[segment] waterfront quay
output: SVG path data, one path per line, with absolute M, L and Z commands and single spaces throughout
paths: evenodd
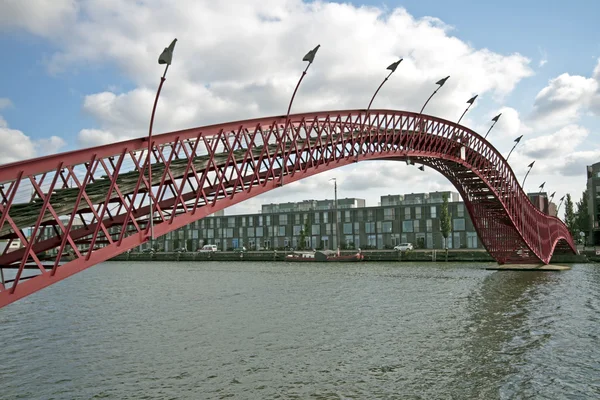
M 237 261 L 267 261 L 284 262 L 290 251 L 266 250 L 262 251 L 247 251 L 243 252 L 229 251 L 203 252 L 135 252 L 123 253 L 109 261 L 156 261 L 160 262 L 173 261 Z M 391 250 L 368 250 L 362 251 L 365 262 L 388 262 L 392 261 L 407 262 L 495 262 L 485 249 L 450 249 L 446 252 L 442 249 L 433 249 L 431 250 L 418 250 L 403 252 Z M 552 259 L 552 263 L 587 263 L 594 260 L 584 254 L 576 255 L 562 255 L 556 254 Z M 348 255 L 355 254 L 355 251 L 341 251 L 341 255 Z

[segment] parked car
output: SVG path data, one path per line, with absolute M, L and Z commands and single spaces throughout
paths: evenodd
M 394 247 L 394 250 L 403 252 L 406 251 L 413 250 L 414 248 L 412 244 L 410 243 L 402 243 Z
M 202 252 L 214 252 L 218 251 L 218 249 L 216 245 L 212 245 L 209 244 L 205 245 L 200 249 L 197 251 Z
M 235 248 L 234 251 L 237 252 L 246 252 L 246 250 L 245 246 L 243 246 L 241 247 Z

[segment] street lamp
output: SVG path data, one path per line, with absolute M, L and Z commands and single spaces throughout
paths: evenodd
M 469 104 L 457 122 L 457 125 L 461 123 L 460 122 L 469 109 L 471 107 L 475 100 L 478 96 L 479 95 L 475 95 L 466 102 Z
M 283 167 L 281 181 L 281 186 L 283 186 L 283 178 L 285 171 L 285 165 L 286 161 L 283 153 L 286 151 L 287 143 L 287 132 L 289 124 L 289 117 L 292 105 L 297 91 L 304 77 L 307 73 L 308 69 L 313 62 L 317 52 L 320 47 L 320 44 L 311 50 L 303 57 L 302 61 L 307 61 L 308 63 L 306 67 L 298 81 L 291 98 L 289 104 L 287 111 L 286 116 L 285 126 L 283 131 L 282 156 Z
M 523 136 L 522 134 L 521 136 L 520 136 L 514 140 L 515 143 L 511 149 L 507 157 L 506 156 L 506 160 L 507 162 L 509 158 L 513 151 L 516 147 L 520 141 Z
M 384 84 L 395 71 L 399 65 L 403 60 L 404 59 L 401 59 L 389 65 L 386 69 L 386 70 L 390 70 L 390 72 L 381 83 L 375 92 L 370 101 L 367 110 L 365 118 L 366 119 L 368 115 L 368 113 L 375 98 L 381 88 Z
M 421 125 L 422 114 L 426 106 L 431 99 L 439 90 L 446 82 L 449 78 L 451 76 L 448 76 L 444 78 L 437 81 L 436 83 L 438 86 L 435 90 L 429 97 L 422 107 L 415 122 L 415 131 L 417 128 L 417 122 L 419 126 L 419 131 L 421 131 L 420 125 Z M 412 147 L 412 143 L 414 140 L 414 138 L 411 138 L 410 142 L 409 147 Z M 413 134 L 415 133 L 414 131 Z
M 337 179 L 335 178 L 331 178 L 330 181 L 334 180 L 334 210 L 336 233 L 336 242 L 338 253 L 339 256 L 340 245 L 339 228 L 338 224 L 337 203 Z
M 150 224 L 150 239 L 154 240 L 153 231 L 153 206 L 152 199 L 153 201 L 152 184 L 151 161 L 151 156 L 153 147 L 152 140 L 152 133 L 154 118 L 158 100 L 163 84 L 166 79 L 166 74 L 168 69 L 171 64 L 174 50 L 177 39 L 174 39 L 168 47 L 163 50 L 158 59 L 158 65 L 166 64 L 164 72 L 157 91 L 150 120 L 148 140 L 148 152 L 147 159 L 149 183 L 149 194 L 150 212 L 149 216 Z
M 558 214 L 558 213 L 563 202 L 565 198 L 565 196 L 563 196 L 560 200 L 559 207 L 558 205 L 557 212 L 557 216 Z
M 487 138 L 488 135 L 492 129 L 498 121 L 502 113 L 500 113 L 492 119 L 493 123 L 489 129 L 484 137 L 484 139 Z
M 423 112 L 423 111 L 428 103 L 431 99 L 439 90 L 446 82 L 449 78 L 451 76 L 448 76 L 436 82 L 436 85 L 437 83 L 438 87 L 430 96 L 424 104 L 421 109 L 419 113 L 419 118 Z
M 535 162 L 534 160 L 532 163 L 528 165 L 528 170 L 523 180 L 522 187 L 523 190 L 525 190 L 524 187 L 525 182 L 527 177 L 531 170 Z

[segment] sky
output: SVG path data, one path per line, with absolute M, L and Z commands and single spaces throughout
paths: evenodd
M 585 166 L 600 161 L 600 29 L 597 24 L 600 2 L 590 0 L 552 1 L 505 0 L 501 2 L 428 0 L 335 2 L 291 0 L 139 0 L 0 0 L 0 44 L 3 56 L 0 71 L 0 164 L 123 140 L 146 135 L 153 101 L 163 68 L 156 63 L 159 53 L 176 37 L 178 42 L 158 106 L 154 134 L 228 121 L 284 114 L 295 85 L 305 65 L 301 57 L 318 43 L 322 45 L 296 96 L 292 112 L 365 108 L 373 93 L 387 73 L 385 68 L 399 58 L 405 59 L 379 93 L 372 108 L 418 111 L 441 78 L 450 75 L 448 82 L 428 105 L 424 113 L 456 121 L 473 95 L 480 96 L 461 123 L 484 135 L 494 115 L 503 114 L 488 138 L 505 156 L 518 136 L 525 135 L 509 161 L 518 178 L 525 175 L 529 163 L 536 160 L 525 189 L 534 192 L 543 181 L 549 193 L 556 191 L 556 199 L 569 192 L 578 201 L 586 184 Z M 228 209 L 225 214 L 259 211 L 261 204 L 333 197 L 332 176 L 338 179 L 338 197 L 365 198 L 368 206 L 375 206 L 382 195 L 454 189 L 440 173 L 386 161 L 356 164 L 330 171 L 279 188 Z

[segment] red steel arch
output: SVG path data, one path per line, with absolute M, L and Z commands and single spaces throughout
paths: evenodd
M 29 160 L 0 166 L 0 239 L 20 240 L 23 247 L 14 251 L 5 250 L 0 256 L 0 307 L 141 244 L 149 238 L 149 193 L 154 199 L 154 234 L 160 236 L 229 206 L 281 186 L 327 170 L 366 160 L 412 160 L 436 169 L 450 180 L 461 194 L 483 245 L 499 263 L 548 263 L 555 250 L 577 252 L 574 243 L 565 225 L 558 219 L 544 214 L 535 208 L 521 188 L 510 166 L 492 145 L 470 129 L 439 118 L 403 111 L 381 110 L 351 110 L 310 113 L 291 115 L 287 126 L 285 117 L 271 117 L 220 124 L 157 135 L 152 138 L 154 149 L 149 159 L 152 164 L 152 181 L 148 179 L 146 169 L 148 164 L 147 139 L 143 138 Z

